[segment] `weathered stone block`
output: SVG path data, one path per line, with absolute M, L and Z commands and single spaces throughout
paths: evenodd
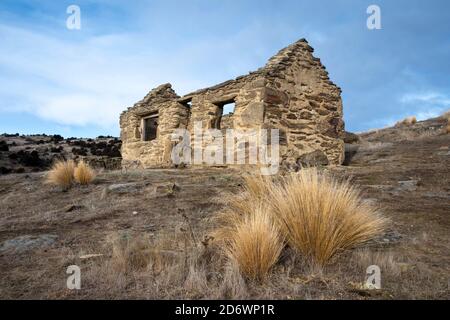
M 328 165 L 329 163 L 328 159 L 324 152 L 320 151 L 321 150 L 317 150 L 310 153 L 305 154 L 298 158 L 296 163 L 300 166 L 304 167 L 319 166 L 319 165 L 324 166 Z

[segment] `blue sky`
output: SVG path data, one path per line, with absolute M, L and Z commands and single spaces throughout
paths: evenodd
M 164 0 L 160 1 L 74 0 L 68 1 L 0 0 L 0 132 L 42 133 L 89 137 L 109 134 L 118 136 L 119 132 L 118 119 L 120 112 L 140 99 L 151 89 L 162 83 L 170 82 L 179 95 L 233 78 L 263 66 L 278 50 L 303 37 L 307 39 L 329 71 L 331 79 L 343 89 L 344 115 L 347 130 L 360 131 L 387 126 L 404 117 L 414 115 L 421 119 L 438 115 L 450 108 L 450 2 L 446 0 L 417 1 L 339 0 L 322 1 L 254 0 Z M 66 8 L 73 3 L 81 8 L 81 30 L 67 30 L 66 25 Z M 381 8 L 382 30 L 368 30 L 366 8 L 374 3 Z

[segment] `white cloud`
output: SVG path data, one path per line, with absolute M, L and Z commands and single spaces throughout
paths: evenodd
M 171 82 L 178 93 L 183 94 L 250 71 L 248 65 L 255 62 L 255 57 L 263 61 L 269 57 L 264 57 L 265 32 L 260 25 L 252 25 L 227 39 L 216 38 L 193 41 L 174 50 L 164 51 L 151 44 L 151 39 L 145 40 L 149 35 L 139 34 L 113 34 L 83 38 L 65 35 L 58 37 L 47 32 L 26 30 L 21 28 L 0 24 L 0 35 L 2 42 L 0 49 L 0 69 L 6 70 L 0 76 L 0 112 L 25 111 L 62 125 L 94 125 L 106 128 L 117 127 L 120 112 L 140 99 L 151 89 L 162 83 Z M 223 63 L 217 64 L 220 59 Z
M 0 33 L 4 39 L 0 53 L 0 67 L 7 71 L 0 76 L 1 96 L 7 95 L 10 100 L 22 101 L 25 105 L 0 106 L 1 110 L 16 111 L 26 111 L 60 124 L 71 125 L 86 125 L 93 124 L 105 127 L 117 125 L 119 114 L 131 101 L 135 101 L 149 90 L 149 86 L 156 85 L 158 81 L 147 74 L 138 71 L 141 60 L 128 61 L 131 57 L 125 57 L 112 46 L 126 46 L 129 41 L 125 35 L 114 35 L 103 37 L 94 37 L 84 41 L 70 41 L 0 24 Z
M 411 93 L 405 94 L 400 98 L 400 102 L 403 103 L 409 104 L 414 103 L 422 103 L 433 104 L 441 106 L 450 106 L 450 98 L 447 96 L 443 94 L 435 92 L 424 92 L 420 93 Z
M 426 91 L 422 92 L 408 93 L 402 95 L 399 99 L 399 101 L 402 107 L 395 115 L 374 119 L 365 123 L 368 128 L 382 128 L 391 127 L 400 120 L 410 116 L 415 116 L 419 122 L 420 121 L 440 116 L 450 107 L 450 99 L 444 94 L 433 91 Z
M 438 92 L 432 91 L 425 91 L 427 92 L 411 93 L 407 93 L 400 97 L 400 102 L 405 105 L 411 108 L 411 115 L 415 115 L 419 121 L 439 116 L 444 112 L 450 107 L 450 98 L 446 95 Z

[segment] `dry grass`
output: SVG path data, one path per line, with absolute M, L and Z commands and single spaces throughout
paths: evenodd
M 83 161 L 80 161 L 77 165 L 74 171 L 74 175 L 75 181 L 82 185 L 86 185 L 90 184 L 93 180 L 95 176 L 95 173 L 93 169 L 87 164 Z
M 151 260 L 152 248 L 151 243 L 147 237 L 143 236 L 138 237 L 125 233 L 113 233 L 108 239 L 108 241 L 111 245 L 112 250 L 111 261 L 111 266 L 114 271 L 122 273 L 129 273 L 129 272 L 142 270 L 147 268 Z
M 446 111 L 441 115 L 442 117 L 447 119 L 448 121 L 450 118 L 450 109 Z
M 71 160 L 67 161 L 59 161 L 55 163 L 48 173 L 46 177 L 46 181 L 47 183 L 62 187 L 65 190 L 71 187 L 74 180 L 74 175 L 75 165 L 74 161 Z
M 389 142 L 378 142 L 362 141 L 360 145 L 361 150 L 373 152 L 391 148 L 393 145 L 393 143 Z
M 165 298 L 169 297 L 176 298 L 186 297 L 194 299 L 207 296 L 219 298 L 224 294 L 229 293 L 231 298 L 239 294 L 241 289 L 235 288 L 239 291 L 227 291 L 232 284 L 226 274 L 222 281 L 217 271 L 221 269 L 222 261 L 216 254 L 217 248 L 210 250 L 206 247 L 191 246 L 188 242 L 189 238 L 188 234 L 168 233 L 160 234 L 156 237 L 152 237 L 147 234 L 142 234 L 131 232 L 114 232 L 107 237 L 107 249 L 112 251 L 111 256 L 100 262 L 94 270 L 94 274 L 100 272 L 103 276 L 102 281 L 106 279 L 122 288 L 126 287 L 126 283 L 133 279 L 136 283 L 142 281 L 141 285 L 153 293 L 146 298 Z M 98 279 L 92 279 L 93 285 L 98 282 Z
M 52 202 L 39 201 L 52 190 L 49 186 L 41 187 L 41 175 L 32 175 L 28 178 L 13 175 L 3 180 L 3 187 L 12 185 L 9 193 L 0 196 L 4 210 L 2 227 L 13 231 L 16 224 L 31 230 L 44 229 L 46 233 L 59 234 L 60 240 L 52 247 L 33 250 L 25 254 L 3 254 L 1 297 L 15 299 L 249 299 L 431 299 L 445 299 L 448 295 L 445 267 L 445 244 L 448 237 L 445 227 L 445 206 L 435 206 L 436 198 L 420 197 L 424 191 L 401 198 L 403 207 L 389 206 L 396 225 L 390 226 L 404 236 L 401 240 L 385 244 L 382 238 L 371 244 L 339 254 L 320 274 L 311 274 L 306 260 L 290 246 L 284 248 L 279 260 L 263 283 L 248 280 L 242 273 L 221 251 L 221 242 L 210 241 L 208 245 L 199 244 L 204 235 L 210 235 L 211 219 L 216 216 L 218 205 L 206 207 L 205 195 L 211 187 L 216 191 L 210 195 L 222 196 L 224 192 L 240 194 L 241 173 L 237 173 L 233 183 L 221 183 L 213 186 L 201 183 L 209 179 L 199 180 L 200 173 L 193 170 L 192 174 L 184 172 L 176 181 L 184 191 L 177 195 L 177 207 L 190 207 L 185 212 L 190 219 L 197 242 L 193 238 L 186 221 L 175 209 L 173 198 L 149 198 L 145 193 L 135 193 L 98 200 L 102 187 L 118 182 L 118 175 L 101 173 L 98 185 L 88 191 L 83 188 L 75 188 L 68 194 L 48 195 Z M 367 278 L 366 269 L 371 264 L 380 265 L 382 273 L 382 296 L 363 297 L 351 290 L 350 282 L 364 284 Z M 82 290 L 67 290 L 65 284 L 67 276 L 64 271 L 72 264 L 79 265 L 82 271 Z M 155 171 L 148 172 L 145 179 L 155 184 L 167 179 L 167 171 Z M 60 208 L 73 203 L 85 206 L 72 213 L 60 213 Z M 370 189 L 370 198 L 392 202 L 383 192 Z M 259 184 L 255 183 L 252 190 L 265 202 L 265 191 L 256 191 L 272 183 Z M 380 181 L 380 176 L 371 171 L 354 178 L 364 182 L 370 177 Z M 80 260 L 81 255 L 98 253 L 104 256 Z M 110 241 L 104 241 L 108 234 L 116 229 L 118 234 Z M 188 176 L 196 179 L 195 184 L 180 182 Z M 142 178 L 134 175 L 126 182 L 140 182 Z M 415 209 L 410 206 L 415 200 L 424 204 Z M 4 239 L 20 236 L 20 230 Z M 32 275 L 29 281 L 24 281 L 24 275 Z M 278 177 L 272 177 L 277 184 L 281 182 Z M 152 207 L 144 204 L 152 199 Z M 24 212 L 19 217 L 14 212 Z M 437 150 L 441 143 L 432 147 Z M 19 201 L 25 196 L 27 202 Z M 135 209 L 139 214 L 130 214 Z M 132 262 L 123 262 L 128 257 Z M 221 174 L 213 172 L 215 178 Z M 73 223 L 79 219 L 84 223 Z M 23 180 L 28 184 L 25 190 Z M 402 177 L 393 175 L 396 180 Z M 427 229 L 427 236 L 422 236 Z
M 244 279 L 238 266 L 235 261 L 231 261 L 224 267 L 224 274 L 223 281 L 220 286 L 219 291 L 220 292 L 218 298 L 227 299 L 248 299 L 249 294 L 247 285 Z
M 259 179 L 255 179 L 252 175 L 245 177 L 245 183 L 243 187 L 244 190 L 240 193 L 226 194 L 221 195 L 220 201 L 222 201 L 227 204 L 226 210 L 218 214 L 217 219 L 219 227 L 213 233 L 213 237 L 218 240 L 229 242 L 232 240 L 231 235 L 233 235 L 237 225 L 241 224 L 248 215 L 252 215 L 256 210 L 260 208 L 262 203 L 265 203 L 265 198 L 266 200 L 268 190 L 265 189 L 270 185 L 267 183 L 260 183 Z M 266 177 L 260 177 L 260 179 L 270 179 Z
M 47 183 L 62 187 L 64 191 L 65 190 L 69 189 L 72 185 L 74 181 L 82 185 L 86 185 L 92 182 L 95 176 L 95 173 L 93 169 L 82 160 L 77 166 L 73 160 L 69 160 L 67 161 L 57 161 L 49 171 L 46 177 L 46 183 Z
M 450 132 L 450 110 L 449 110 L 445 112 L 440 116 L 443 118 L 447 121 L 447 125 L 444 125 L 444 134 L 449 134 Z
M 314 167 L 286 177 L 282 183 L 271 188 L 270 200 L 274 216 L 279 221 L 282 233 L 287 235 L 288 242 L 306 257 L 310 259 L 312 265 L 322 267 L 327 264 L 334 255 L 344 250 L 366 242 L 382 232 L 386 221 L 376 209 L 362 199 L 359 192 L 350 185 L 348 181 L 340 182 L 325 174 L 319 172 Z
M 240 271 L 247 277 L 254 280 L 264 280 L 270 270 L 277 261 L 283 248 L 283 242 L 278 229 L 269 213 L 260 207 L 255 209 L 254 212 L 243 217 L 242 221 L 238 221 L 235 225 L 230 235 L 230 241 L 226 251 L 230 260 L 235 261 L 238 266 Z
M 234 247 L 238 241 L 249 241 L 255 228 L 246 227 L 246 231 L 239 229 L 242 234 L 234 241 L 236 227 L 251 221 L 255 211 L 262 206 L 270 215 L 264 221 L 270 225 L 272 220 L 276 222 L 282 234 L 286 236 L 287 243 L 303 255 L 312 267 L 320 269 L 325 265 L 338 253 L 346 249 L 354 247 L 371 239 L 382 232 L 386 221 L 377 210 L 362 199 L 359 192 L 347 182 L 340 182 L 314 168 L 301 170 L 299 174 L 292 174 L 276 182 L 269 178 L 261 176 L 251 176 L 246 178 L 245 191 L 239 195 L 231 195 L 227 201 L 229 205 L 229 210 L 223 214 L 219 220 L 223 225 L 215 235 L 220 239 L 228 240 Z M 240 266 L 253 262 L 249 260 L 240 264 Z M 272 230 L 270 226 L 266 226 L 265 231 Z M 258 270 L 258 266 L 254 266 L 254 270 Z
M 415 124 L 416 122 L 417 124 L 417 120 L 415 116 L 411 116 L 406 118 L 401 121 L 397 122 L 395 126 L 397 127 L 400 126 L 410 126 Z
M 383 251 L 375 251 L 366 249 L 354 251 L 352 259 L 358 266 L 364 270 L 371 265 L 375 265 L 379 266 L 383 273 L 387 275 L 398 276 L 401 272 L 402 269 L 406 264 L 398 262 L 395 255 L 390 251 L 385 252 Z

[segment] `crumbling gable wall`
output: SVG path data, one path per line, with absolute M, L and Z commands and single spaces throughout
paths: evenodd
M 174 130 L 178 128 L 186 128 L 188 119 L 189 111 L 186 107 L 176 101 L 179 97 L 173 90 L 170 84 L 164 84 L 150 91 L 145 98 L 121 114 L 120 120 L 122 147 L 122 167 L 150 167 L 171 164 L 170 156 L 172 148 L 171 135 Z M 156 139 L 149 141 L 143 141 L 143 120 L 145 117 L 154 114 L 158 114 L 158 126 Z
M 121 126 L 123 166 L 128 167 L 132 165 L 147 167 L 166 165 L 171 165 L 170 155 L 173 145 L 170 135 L 176 128 L 188 128 L 192 135 L 194 123 L 201 123 L 202 130 L 214 128 L 223 130 L 230 128 L 242 131 L 266 128 L 276 128 L 280 130 L 280 153 L 282 164 L 294 170 L 302 165 L 325 164 L 339 164 L 343 162 L 344 145 L 340 137 L 343 132 L 341 90 L 330 81 L 327 73 L 320 60 L 312 56 L 313 49 L 302 39 L 281 51 L 269 60 L 266 66 L 248 74 L 226 82 L 179 97 L 172 89 L 169 83 L 153 90 L 142 100 L 121 115 Z M 157 138 L 151 141 L 143 141 L 143 117 L 158 111 L 159 122 Z M 235 102 L 234 114 L 222 118 L 223 104 L 231 101 Z
M 282 50 L 270 60 L 266 66 L 266 74 L 267 84 L 265 97 L 266 123 L 268 127 L 275 127 L 280 129 L 285 137 L 282 142 L 280 150 L 283 164 L 289 167 L 297 168 L 302 165 L 327 164 L 341 164 L 344 156 L 344 143 L 340 138 L 344 130 L 342 101 L 340 95 L 341 89 L 331 82 L 325 69 L 320 60 L 312 55 L 313 49 L 305 40 L 301 40 Z

